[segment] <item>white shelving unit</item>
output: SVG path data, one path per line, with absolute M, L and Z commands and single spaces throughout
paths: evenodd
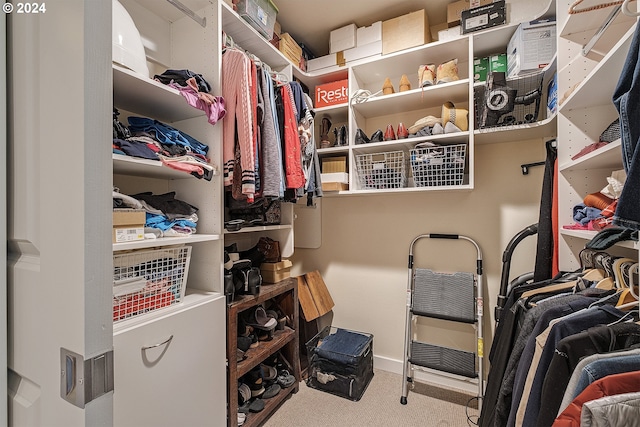
M 617 15 L 589 52 L 583 52 L 584 47 L 598 31 L 612 11 L 612 7 L 570 15 L 566 12 L 571 2 L 566 1 L 558 5 L 558 22 L 562 23 L 558 30 L 558 87 L 568 90 L 566 94 L 558 93 L 559 99 L 565 98 L 558 108 L 558 150 L 559 176 L 558 188 L 560 236 L 559 240 L 560 269 L 567 271 L 580 268 L 579 252 L 596 235 L 595 231 L 565 229 L 561 226 L 573 224 L 573 207 L 583 201 L 586 195 L 602 190 L 607 184 L 606 178 L 614 171 L 623 169 L 620 141 L 615 141 L 572 161 L 572 157 L 585 147 L 598 141 L 600 134 L 619 116 L 612 101 L 612 96 L 625 60 L 634 31 L 636 20 L 621 13 Z M 632 242 L 620 242 L 608 252 L 637 258 L 637 245 Z M 585 1 L 579 8 L 593 6 L 597 2 Z
M 115 372 L 114 415 L 115 425 L 142 425 L 177 424 L 226 426 L 226 350 L 220 342 L 226 342 L 226 303 L 222 293 L 223 215 L 222 180 L 217 170 L 210 182 L 164 166 L 161 162 L 112 154 L 113 183 L 123 194 L 175 192 L 175 197 L 198 208 L 197 233 L 182 237 L 171 237 L 113 244 L 113 253 L 187 245 L 192 248 L 184 298 L 178 303 L 114 323 L 114 368 Z M 190 106 L 178 91 L 152 79 L 153 74 L 159 74 L 165 69 L 189 69 L 202 75 L 212 85 L 212 93 L 219 94 L 219 56 L 207 54 L 211 46 L 219 45 L 220 35 L 214 17 L 218 15 L 218 4 L 205 3 L 198 12 L 208 23 L 203 27 L 164 2 L 149 2 L 145 0 L 121 0 L 145 40 L 156 49 L 157 58 L 163 58 L 162 70 L 143 76 L 117 65 L 113 65 L 113 104 L 121 113 L 119 119 L 126 124 L 129 116 L 148 117 L 167 124 L 188 134 L 208 146 L 212 166 L 219 168 L 221 158 L 220 127 L 209 124 L 203 111 Z M 172 396 L 172 403 L 181 409 L 167 419 L 165 392 L 171 388 L 191 391 Z M 190 362 L 185 370 L 185 360 Z

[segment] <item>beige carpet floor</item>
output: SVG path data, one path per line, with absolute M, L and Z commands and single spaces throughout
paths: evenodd
M 300 390 L 285 401 L 279 409 L 264 423 L 262 427 L 393 427 L 397 426 L 446 427 L 462 427 L 476 423 L 479 414 L 477 400 L 473 398 L 467 409 L 467 404 L 474 396 L 456 391 L 444 389 L 430 384 L 416 382 L 414 389 L 408 393 L 407 405 L 400 405 L 401 389 L 401 375 L 374 369 L 374 376 L 360 401 L 356 402 L 308 387 L 304 382 L 300 384 Z

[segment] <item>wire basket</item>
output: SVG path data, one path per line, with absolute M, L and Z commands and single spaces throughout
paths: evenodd
M 538 121 L 540 107 L 543 97 L 543 89 L 544 71 L 540 71 L 507 79 L 504 72 L 493 72 L 488 74 L 485 86 L 478 86 L 474 88 L 474 100 L 477 114 L 476 119 L 478 129 L 520 125 L 531 123 Z
M 119 253 L 113 255 L 113 318 L 114 322 L 134 317 L 157 309 L 170 306 L 181 302 L 184 296 L 191 255 L 191 246 L 175 247 Z
M 407 183 L 405 153 L 401 151 L 370 154 L 362 154 L 356 156 L 356 164 L 359 184 L 361 189 L 390 189 L 406 187 Z
M 416 187 L 443 186 L 448 185 L 462 185 L 464 178 L 466 151 L 466 144 L 451 145 L 410 149 L 410 157 L 415 188 Z

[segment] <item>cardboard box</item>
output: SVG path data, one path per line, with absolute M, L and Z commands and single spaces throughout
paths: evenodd
M 321 183 L 329 183 L 331 182 L 336 183 L 341 183 L 348 184 L 349 174 L 345 172 L 331 172 L 327 173 L 321 173 Z
M 349 189 L 348 180 L 349 174 L 345 172 L 336 172 L 334 173 L 322 173 L 321 176 L 322 190 L 326 192 L 339 191 L 344 191 Z
M 487 75 L 489 71 L 489 57 L 484 57 L 482 58 L 474 58 L 473 64 L 474 68 L 474 82 L 482 82 L 486 81 Z
M 338 61 L 337 54 L 330 54 L 316 58 L 310 59 L 307 62 L 307 72 L 311 72 L 338 65 Z
M 556 22 L 548 20 L 540 20 L 520 24 L 509 42 L 507 49 L 508 71 L 508 76 L 510 77 L 537 71 L 549 64 L 556 52 Z
M 378 21 L 369 26 L 357 28 L 356 33 L 356 47 L 367 45 L 373 43 L 382 41 L 382 21 Z
M 356 34 L 357 28 L 355 24 L 349 24 L 349 25 L 336 29 L 330 32 L 330 48 L 329 53 L 336 53 L 348 49 L 352 48 L 356 46 Z
M 441 41 L 450 40 L 461 36 L 461 26 L 456 26 L 447 29 L 438 31 L 438 41 Z
M 283 259 L 282 261 L 274 263 L 270 263 L 264 262 L 260 265 L 261 274 L 264 283 L 277 283 L 285 279 L 290 277 L 292 262 L 287 259 Z
M 113 228 L 112 239 L 112 243 L 119 243 L 142 240 L 144 239 L 144 227 L 146 220 L 146 214 L 144 210 L 126 209 L 113 210 L 113 219 L 112 223 Z
M 465 34 L 505 24 L 506 22 L 506 5 L 505 0 L 500 0 L 486 5 L 462 11 L 461 16 L 462 33 Z
M 506 53 L 499 53 L 501 54 L 489 55 L 489 72 L 502 72 L 507 73 L 507 57 Z
M 288 33 L 284 33 L 280 35 L 279 45 L 278 47 L 281 53 L 283 53 L 291 62 L 297 66 L 300 62 L 302 55 L 302 49 Z
M 376 56 L 381 56 L 382 52 L 382 41 L 378 41 L 365 45 L 361 45 L 351 49 L 348 49 L 342 52 L 342 56 L 344 59 L 345 63 L 365 58 Z
M 492 2 L 492 0 L 462 0 L 451 3 L 447 6 L 447 23 L 450 28 L 457 26 L 461 24 L 461 17 L 462 11 L 466 10 L 480 6 L 486 5 Z
M 346 164 L 347 160 L 346 156 L 334 156 L 330 157 L 322 157 L 321 168 L 322 174 L 331 173 L 336 173 L 347 172 Z
M 405 49 L 422 45 L 431 42 L 431 35 L 428 18 L 427 14 L 425 10 L 420 10 L 388 20 L 382 22 L 382 41 L 383 45 L 382 50 L 383 55 Z
M 316 86 L 315 93 L 315 108 L 317 108 L 348 103 L 349 98 L 348 87 L 348 79 L 338 81 Z
M 345 183 L 333 182 L 323 182 L 322 185 L 322 191 L 325 192 L 334 192 L 345 191 L 349 189 L 349 185 Z

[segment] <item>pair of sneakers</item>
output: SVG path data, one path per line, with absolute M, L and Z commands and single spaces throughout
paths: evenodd
M 422 87 L 430 86 L 436 84 L 446 83 L 459 80 L 457 63 L 459 62 L 456 57 L 437 66 L 437 67 L 433 64 L 420 65 L 418 69 L 418 76 L 419 86 Z

